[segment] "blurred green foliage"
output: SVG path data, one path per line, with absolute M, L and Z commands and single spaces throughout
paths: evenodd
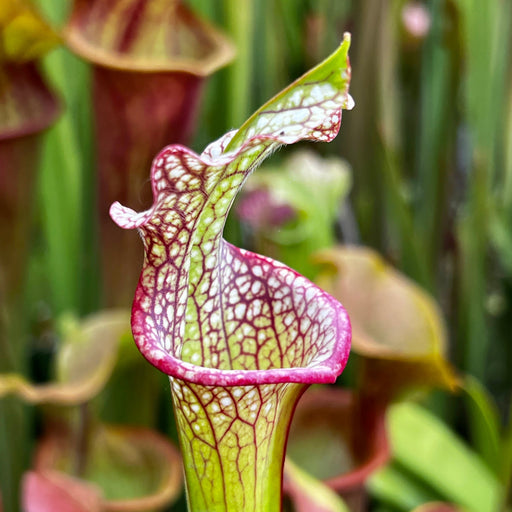
M 333 144 L 316 146 L 319 154 L 343 156 L 352 167 L 354 184 L 348 203 L 358 229 L 340 234 L 340 242 L 364 244 L 375 248 L 389 261 L 433 294 L 440 304 L 448 325 L 452 362 L 459 371 L 477 378 L 490 392 L 492 400 L 474 383 L 469 393 L 480 406 L 464 415 L 459 399 L 439 399 L 433 408 L 466 438 L 505 484 L 510 485 L 511 433 L 500 433 L 500 425 L 510 421 L 512 346 L 510 336 L 512 317 L 512 50 L 512 3 L 508 0 L 433 0 L 424 2 L 373 0 L 188 0 L 188 4 L 231 36 L 239 52 L 234 63 L 211 78 L 205 91 L 192 148 L 197 151 L 229 129 L 237 126 L 259 105 L 330 52 L 338 44 L 344 31 L 352 32 L 352 93 L 357 107 L 344 115 L 341 134 Z M 26 301 L 26 327 L 30 334 L 23 344 L 26 357 L 36 360 L 52 333 L 52 321 L 65 311 L 83 315 L 100 306 L 94 141 L 91 125 L 90 68 L 63 46 L 45 57 L 44 70 L 65 103 L 65 113 L 45 137 L 38 184 L 37 206 L 34 213 Z M 69 0 L 39 0 L 40 7 L 55 24 L 66 19 Z M 235 242 L 241 237 L 236 219 L 229 219 L 225 236 Z M 497 461 L 498 437 L 504 435 L 505 463 Z M 432 494 L 409 482 L 410 495 L 428 497 Z M 403 467 L 386 477 L 396 482 L 403 477 Z M 169 422 L 166 410 L 160 428 Z

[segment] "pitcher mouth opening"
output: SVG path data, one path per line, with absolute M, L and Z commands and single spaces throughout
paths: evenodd
M 298 383 L 306 384 L 323 383 L 334 383 L 344 368 L 348 359 L 351 341 L 351 330 L 349 317 L 341 305 L 336 308 L 337 328 L 337 336 L 329 355 L 320 359 L 313 356 L 310 362 L 304 366 L 282 367 L 277 366 L 266 369 L 221 369 L 185 361 L 165 351 L 163 347 L 149 343 L 143 333 L 145 329 L 144 322 L 144 314 L 137 310 L 135 304 L 132 313 L 132 327 L 138 347 L 144 357 L 155 367 L 170 377 L 198 384 L 213 386 L 241 386 L 259 384 Z

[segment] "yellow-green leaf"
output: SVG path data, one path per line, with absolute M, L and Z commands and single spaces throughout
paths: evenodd
M 453 390 L 457 385 L 457 379 L 446 359 L 447 345 L 447 336 L 440 308 L 428 294 L 411 280 L 386 263 L 377 253 L 370 249 L 357 247 L 337 247 L 318 254 L 317 261 L 325 265 L 324 270 L 317 281 L 324 288 L 344 304 L 350 316 L 353 330 L 352 350 L 363 358 L 365 386 L 368 391 L 392 395 L 411 386 L 438 386 Z
M 1 0 L 0 5 L 0 61 L 25 62 L 38 58 L 60 43 L 60 37 L 57 33 L 40 15 L 28 0 Z
M 125 311 L 108 311 L 93 315 L 75 328 L 65 338 L 57 355 L 57 376 L 56 381 L 46 384 L 36 385 L 26 380 L 23 376 L 16 374 L 6 374 L 0 375 L 0 397 L 14 394 L 31 403 L 79 404 L 91 399 L 103 388 L 110 376 L 117 359 L 117 351 L 120 340 L 123 335 L 129 335 L 129 313 Z
M 349 512 L 349 510 L 341 498 L 332 490 L 329 487 L 306 472 L 293 463 L 288 457 L 285 462 L 284 473 L 284 477 L 285 485 L 292 500 L 296 512 Z

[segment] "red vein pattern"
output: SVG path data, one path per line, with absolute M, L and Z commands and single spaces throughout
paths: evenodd
M 304 140 L 331 141 L 339 131 L 342 108 L 351 108 L 353 102 L 348 94 L 350 71 L 345 55 L 349 45 L 345 40 L 344 67 L 333 69 L 327 65 L 323 77 L 318 78 L 321 67 L 315 68 L 314 81 L 307 74 L 261 109 L 238 131 L 232 131 L 210 145 L 200 156 L 180 145 L 166 147 L 154 160 L 151 174 L 154 204 L 147 212 L 137 213 L 116 203 L 110 209 L 116 223 L 126 229 L 138 228 L 145 247 L 145 262 L 136 292 L 132 313 L 132 328 L 139 350 L 155 366 L 169 375 L 187 475 L 187 488 L 191 510 L 225 511 L 278 510 L 280 501 L 282 464 L 289 422 L 298 399 L 308 384 L 334 382 L 345 366 L 349 351 L 351 333 L 349 319 L 341 304 L 296 272 L 273 260 L 235 247 L 223 240 L 222 233 L 226 217 L 235 196 L 248 176 L 264 158 L 281 145 Z

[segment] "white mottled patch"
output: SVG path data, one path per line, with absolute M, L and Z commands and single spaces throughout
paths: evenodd
M 235 315 L 239 320 L 243 319 L 246 312 L 246 305 L 242 303 L 239 303 L 235 308 Z
M 302 317 L 300 323 L 300 328 L 303 333 L 307 331 L 309 328 L 311 324 L 311 322 L 309 318 L 307 317 Z
M 348 95 L 346 100 L 343 106 L 344 106 L 345 109 L 350 110 L 354 108 L 355 104 L 355 102 L 351 95 Z
M 240 296 L 237 289 L 234 288 L 230 291 L 229 296 L 229 303 L 235 305 L 233 304 L 237 304 L 240 300 Z
M 259 281 L 254 281 L 251 287 L 251 292 L 255 295 L 256 295 L 261 291 L 262 287 L 262 283 Z
M 260 277 L 263 275 L 263 271 L 261 266 L 259 265 L 255 265 L 252 269 L 254 275 L 258 277 Z
M 216 259 L 215 255 L 212 254 L 208 256 L 207 257 L 205 261 L 205 267 L 210 270 L 214 268 L 216 264 Z
M 306 299 L 307 301 L 311 301 L 315 296 L 316 295 L 315 290 L 310 287 L 309 286 L 306 290 Z
M 223 407 L 228 407 L 232 405 L 233 403 L 232 399 L 230 397 L 226 396 L 226 397 L 221 398 L 220 402 Z
M 262 303 L 260 300 L 256 300 L 251 303 L 253 316 L 257 318 L 261 313 L 262 309 Z
M 289 99 L 289 103 L 291 107 L 292 106 L 299 105 L 302 99 L 303 94 L 301 93 L 304 92 L 300 89 L 299 89 L 294 92 L 293 93 Z
M 207 313 L 211 313 L 213 310 L 214 303 L 213 299 L 209 299 L 203 306 L 202 309 Z

